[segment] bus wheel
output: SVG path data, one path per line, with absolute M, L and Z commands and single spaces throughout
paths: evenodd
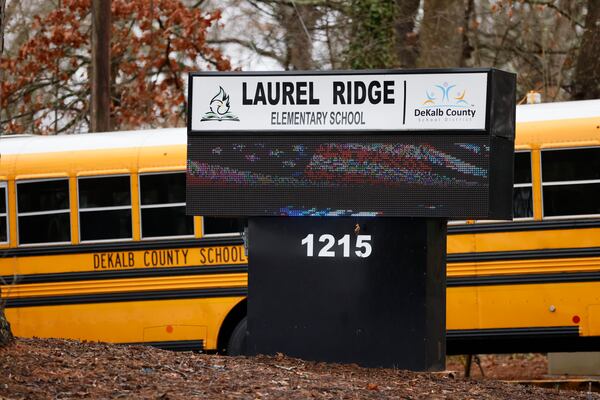
M 246 355 L 247 345 L 247 317 L 244 317 L 237 325 L 233 331 L 230 337 L 227 348 L 227 354 L 233 356 L 242 355 Z

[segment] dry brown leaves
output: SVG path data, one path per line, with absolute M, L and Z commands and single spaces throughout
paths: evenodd
M 186 105 L 184 95 L 186 72 L 200 70 L 213 69 L 222 71 L 231 69 L 230 63 L 218 49 L 206 44 L 207 30 L 216 28 L 221 15 L 219 10 L 207 11 L 187 5 L 181 0 L 111 0 L 111 58 L 112 68 L 111 99 L 111 117 L 114 130 L 136 128 L 143 126 L 184 126 Z M 86 73 L 91 67 L 90 0 L 62 0 L 57 8 L 43 16 L 35 16 L 29 35 L 30 39 L 21 46 L 16 54 L 0 56 L 0 69 L 3 73 L 0 83 L 0 108 L 4 111 L 0 118 L 0 130 L 9 133 L 31 133 L 31 124 L 35 125 L 37 133 L 48 134 L 57 133 L 47 119 L 58 118 L 60 129 L 68 132 L 87 116 L 89 111 L 90 83 Z
M 274 357 L 229 357 L 181 352 L 177 353 L 140 346 L 128 346 L 49 339 L 18 339 L 14 344 L 0 351 L 0 398 L 18 399 L 117 398 L 177 399 L 446 399 L 600 399 L 600 395 L 566 391 L 550 390 L 491 381 L 463 380 L 446 373 L 419 373 L 388 369 L 369 369 L 356 366 L 309 362 L 278 355 Z

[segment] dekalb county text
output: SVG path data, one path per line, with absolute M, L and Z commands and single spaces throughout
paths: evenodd
M 94 270 L 100 270 L 134 268 L 147 268 L 181 266 L 191 266 L 239 264 L 247 264 L 247 259 L 242 246 L 221 246 L 217 247 L 207 247 L 192 249 L 178 249 L 117 252 L 97 253 L 93 254 L 93 264 Z

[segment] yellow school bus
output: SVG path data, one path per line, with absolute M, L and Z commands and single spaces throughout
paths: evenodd
M 0 259 L 1 297 L 16 336 L 58 337 L 124 343 L 144 343 L 168 349 L 239 352 L 243 345 L 247 287 L 247 258 L 242 238 L 244 220 L 185 216 L 186 129 L 156 130 L 44 137 L 36 136 L 0 137 Z M 518 106 L 513 221 L 451 221 L 448 228 L 447 353 L 589 350 L 600 350 L 600 100 Z
M 517 115 L 514 174 L 513 221 L 479 221 L 451 222 L 448 227 L 447 322 L 447 341 L 449 353 L 600 350 L 600 100 L 517 106 Z
M 0 255 L 0 275 L 3 280 L 2 297 L 6 303 L 6 313 L 15 334 L 20 336 L 59 337 L 126 343 L 147 343 L 170 349 L 214 349 L 226 347 L 229 334 L 245 312 L 244 299 L 247 292 L 247 259 L 237 226 L 229 225 L 230 221 L 204 219 L 185 215 L 185 179 L 186 135 L 182 129 L 47 137 L 1 137 L 0 142 Z

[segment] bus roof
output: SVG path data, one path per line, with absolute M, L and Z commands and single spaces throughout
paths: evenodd
M 579 101 L 536 104 L 517 106 L 516 120 L 517 124 L 516 129 L 515 147 L 519 150 L 533 149 L 596 146 L 600 146 L 600 99 Z
M 600 98 L 593 100 L 589 100 L 534 104 L 520 105 L 516 107 L 516 122 L 518 123 L 555 120 L 600 117 Z
M 170 145 L 186 145 L 186 128 L 161 129 L 82 134 L 40 136 L 42 135 L 18 135 L 18 137 L 0 136 L 0 155 L 62 152 L 88 150 L 104 150 L 120 148 L 133 148 Z

